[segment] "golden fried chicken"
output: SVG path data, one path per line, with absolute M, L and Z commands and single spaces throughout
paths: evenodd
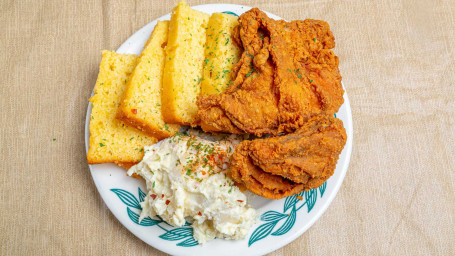
M 338 158 L 346 142 L 346 133 L 341 120 L 330 116 L 317 116 L 312 118 L 292 134 L 287 135 L 249 141 L 243 141 L 236 149 L 231 159 L 230 175 L 237 183 L 245 185 L 251 191 L 261 196 L 272 199 L 277 199 L 317 187 L 323 184 L 334 172 Z
M 299 128 L 310 118 L 317 115 L 333 115 L 343 103 L 343 91 L 338 66 L 338 58 L 331 50 L 335 45 L 333 36 L 327 23 L 323 21 L 313 20 L 295 21 L 289 22 L 270 19 L 265 13 L 255 8 L 239 16 L 239 25 L 233 32 L 234 41 L 240 43 L 244 50 L 241 59 L 231 71 L 234 82 L 225 92 L 217 95 L 201 96 L 198 100 L 198 116 L 200 124 L 203 130 L 213 132 L 242 133 L 250 133 L 260 136 L 267 134 L 277 135 L 283 132 L 292 132 Z

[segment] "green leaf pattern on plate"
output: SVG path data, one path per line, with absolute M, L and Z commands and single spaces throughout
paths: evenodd
M 132 207 L 141 210 L 142 208 L 139 203 L 139 201 L 134 195 L 127 191 L 120 189 L 111 189 L 111 191 L 115 193 L 120 199 L 123 203 L 130 207 Z
M 163 222 L 162 220 L 151 219 L 150 217 L 145 218 L 140 221 L 139 222 L 140 215 L 136 213 L 129 208 L 127 208 L 127 212 L 130 219 L 135 223 L 142 226 L 153 226 Z
M 190 223 L 186 222 L 184 226 L 178 228 L 174 228 L 158 216 L 154 216 L 157 218 L 152 218 L 148 217 L 143 219 L 139 221 L 141 215 L 130 209 L 133 208 L 142 210 L 140 203 L 144 201 L 146 195 L 138 186 L 138 199 L 131 193 L 125 190 L 121 189 L 111 189 L 127 207 L 127 214 L 131 221 L 138 225 L 143 226 L 156 226 L 163 230 L 165 233 L 159 236 L 159 238 L 170 241 L 174 241 L 183 240 L 182 242 L 177 243 L 177 246 L 185 247 L 189 247 L 198 245 L 197 241 L 194 240 L 193 235 L 193 230 Z M 170 226 L 173 229 L 169 229 Z
M 139 188 L 138 187 L 139 201 L 139 202 L 143 202 L 146 196 L 146 194 Z
M 284 234 L 288 232 L 293 226 L 295 222 L 296 218 L 296 210 L 295 205 L 294 205 L 289 217 L 288 217 L 283 225 L 277 230 L 270 235 L 277 236 L 279 236 Z
M 230 14 L 238 17 L 240 16 L 235 13 L 230 11 L 223 11 L 225 12 L 221 12 L 223 13 Z
M 248 245 L 249 246 L 255 242 L 264 238 L 268 236 L 272 231 L 278 222 L 279 221 L 272 221 L 261 225 L 253 232 L 249 240 Z
M 270 235 L 275 236 L 280 236 L 285 234 L 291 230 L 294 225 L 297 218 L 297 212 L 306 204 L 307 212 L 311 211 L 316 203 L 318 191 L 318 189 L 322 198 L 327 186 L 327 182 L 318 188 L 303 192 L 286 198 L 283 207 L 283 213 L 271 210 L 264 213 L 260 216 L 260 220 L 265 223 L 256 228 L 251 235 L 248 242 L 248 247 L 256 242 L 265 238 Z M 133 223 L 142 226 L 156 226 L 163 230 L 163 234 L 159 235 L 159 238 L 169 241 L 180 241 L 176 246 L 187 247 L 198 246 L 198 242 L 193 238 L 193 230 L 190 223 L 186 222 L 184 226 L 175 228 L 170 225 L 158 216 L 154 218 L 147 217 L 139 221 L 140 215 L 130 208 L 142 210 L 140 203 L 144 201 L 146 194 L 138 187 L 138 198 L 128 191 L 121 189 L 111 189 L 127 207 L 127 214 Z M 274 229 L 280 222 L 284 223 L 272 233 Z M 285 213 L 290 209 L 290 213 Z
M 269 211 L 261 215 L 260 219 L 263 221 L 269 222 L 272 221 L 278 221 L 282 219 L 287 217 L 287 214 L 280 213 L 275 211 Z
M 317 199 L 318 189 L 320 192 L 320 196 L 322 197 L 325 191 L 327 186 L 327 182 L 326 182 L 318 188 L 317 188 L 302 192 L 298 194 L 287 197 L 284 202 L 283 207 L 283 211 L 282 213 L 275 211 L 267 211 L 261 215 L 260 220 L 266 222 L 254 230 L 248 242 L 248 246 L 250 246 L 256 242 L 267 237 L 269 235 L 276 236 L 280 236 L 285 234 L 291 230 L 295 223 L 297 218 L 297 213 L 302 207 L 306 205 L 307 210 L 308 214 L 313 208 L 316 203 Z M 280 227 L 277 230 L 272 233 L 272 232 L 276 225 Z M 279 221 L 283 223 L 282 226 L 278 225 Z M 292 210 L 288 213 L 285 213 L 290 209 Z
M 159 237 L 166 240 L 173 241 L 180 240 L 189 236 L 193 237 L 193 232 L 192 228 L 185 227 L 181 227 L 179 228 L 174 228 L 176 229 L 169 230 L 164 234 L 160 235 Z

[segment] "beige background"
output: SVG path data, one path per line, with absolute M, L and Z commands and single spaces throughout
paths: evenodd
M 305 233 L 295 241 L 270 255 L 455 255 L 455 249 L 455 15 L 455 3 L 451 1 L 402 0 L 362 1 L 331 1 L 264 0 L 260 1 L 233 1 L 240 4 L 257 6 L 287 19 L 315 18 L 329 21 L 337 43 L 335 51 L 339 56 L 344 85 L 350 98 L 354 123 L 354 146 L 350 167 L 339 193 L 324 215 Z M 84 125 L 88 99 L 95 83 L 102 49 L 116 49 L 134 32 L 152 20 L 171 11 L 175 1 L 144 0 L 132 1 L 88 1 L 80 2 L 54 0 L 50 1 L 0 1 L 0 113 L 1 117 L 0 192 L 0 255 L 165 255 L 141 241 L 120 224 L 103 203 L 90 176 L 84 146 Z M 188 1 L 192 5 L 204 4 L 208 1 Z

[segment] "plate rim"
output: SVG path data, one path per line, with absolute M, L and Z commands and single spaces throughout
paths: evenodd
M 342 167 L 341 170 L 340 176 L 335 183 L 332 190 L 327 199 L 315 215 L 310 218 L 304 225 L 296 226 L 297 230 L 285 239 L 284 237 L 280 239 L 272 246 L 267 246 L 267 248 L 255 248 L 253 254 L 249 254 L 247 255 L 266 254 L 272 252 L 281 248 L 292 242 L 299 237 L 305 232 L 324 214 L 335 198 L 343 182 L 349 166 L 352 153 L 353 139 L 353 130 L 352 113 L 349 98 L 343 83 L 341 82 L 344 92 L 343 97 L 347 115 L 347 121 L 344 125 L 347 132 L 347 139 L 345 147 L 343 150 L 346 150 L 346 158 Z M 180 255 L 179 253 L 174 251 L 173 248 L 163 243 L 156 243 L 152 244 L 145 240 L 138 234 L 134 230 L 132 226 L 122 221 L 123 217 L 120 216 L 120 213 L 111 209 L 114 205 L 106 203 L 109 201 L 101 190 L 101 185 L 99 180 L 95 178 L 92 165 L 88 164 L 92 178 L 94 182 L 98 192 L 107 208 L 123 226 L 136 237 L 148 245 L 156 249 L 166 253 L 171 253 L 174 255 Z M 172 13 L 170 12 L 151 21 L 129 36 L 115 52 L 126 53 L 122 49 L 127 47 L 127 44 L 131 43 L 132 39 L 140 34 L 150 26 L 151 24 L 164 19 Z M 207 4 L 192 6 L 191 7 L 195 9 L 203 9 L 224 6 L 222 7 L 239 8 L 243 9 L 246 11 L 254 7 L 242 5 L 222 3 L 218 3 L 214 4 Z M 85 124 L 85 147 L 86 153 L 88 152 L 90 135 L 89 128 L 90 118 L 92 107 L 90 100 L 87 109 Z M 263 10 L 268 16 L 273 16 L 282 19 L 278 16 Z M 93 88 L 91 96 L 95 93 Z

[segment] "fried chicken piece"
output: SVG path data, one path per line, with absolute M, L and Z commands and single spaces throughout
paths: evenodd
M 277 199 L 320 186 L 333 174 L 340 154 L 345 145 L 347 136 L 341 120 L 328 116 L 317 116 L 312 118 L 294 133 L 282 136 L 244 141 L 237 147 L 231 159 L 230 175 L 236 183 L 243 184 L 254 193 L 270 199 Z
M 199 98 L 198 105 L 198 114 L 201 121 L 201 126 L 203 130 L 217 132 L 242 133 L 269 133 L 277 127 L 278 105 L 277 96 L 273 93 L 274 87 L 274 67 L 272 61 L 267 57 L 263 57 L 260 65 L 257 71 L 252 71 L 248 68 L 237 65 L 233 68 L 232 72 L 236 74 L 242 74 L 247 77 L 252 77 L 242 82 L 234 81 L 234 85 L 229 87 L 226 92 L 218 95 L 210 95 L 205 97 Z M 243 59 L 252 59 L 253 55 L 247 55 L 243 54 L 240 61 L 247 62 Z M 268 45 L 267 38 L 263 44 Z M 262 59 L 257 56 L 256 60 Z
M 291 181 L 280 176 L 271 174 L 263 171 L 253 164 L 248 155 L 249 151 L 249 144 L 242 142 L 235 150 L 231 158 L 231 165 L 228 173 L 235 182 L 237 186 L 241 187 L 245 186 L 249 190 L 258 195 L 271 199 L 278 199 L 298 193 L 303 190 L 303 184 L 299 184 Z
M 258 79 L 249 79 L 243 84 L 242 89 L 233 91 L 232 85 L 227 89 L 234 92 L 217 95 L 210 95 L 202 99 L 198 104 L 198 112 L 201 127 L 204 131 L 237 133 L 256 133 L 254 134 L 272 133 L 278 125 L 278 102 L 273 92 L 273 68 L 271 62 L 270 61 L 261 67 L 261 73 L 255 75 Z
M 233 68 L 231 72 L 234 82 L 225 92 L 217 95 L 203 96 L 198 98 L 198 114 L 202 130 L 213 132 L 242 133 L 252 133 L 258 136 L 265 134 L 277 135 L 283 132 L 292 132 L 299 128 L 310 118 L 317 115 L 333 115 L 343 103 L 343 91 L 338 66 L 338 58 L 331 50 L 335 45 L 333 36 L 327 23 L 323 21 L 310 20 L 286 22 L 270 19 L 265 13 L 255 8 L 239 16 L 239 26 L 233 31 L 234 42 L 240 42 L 244 50 L 240 60 Z

